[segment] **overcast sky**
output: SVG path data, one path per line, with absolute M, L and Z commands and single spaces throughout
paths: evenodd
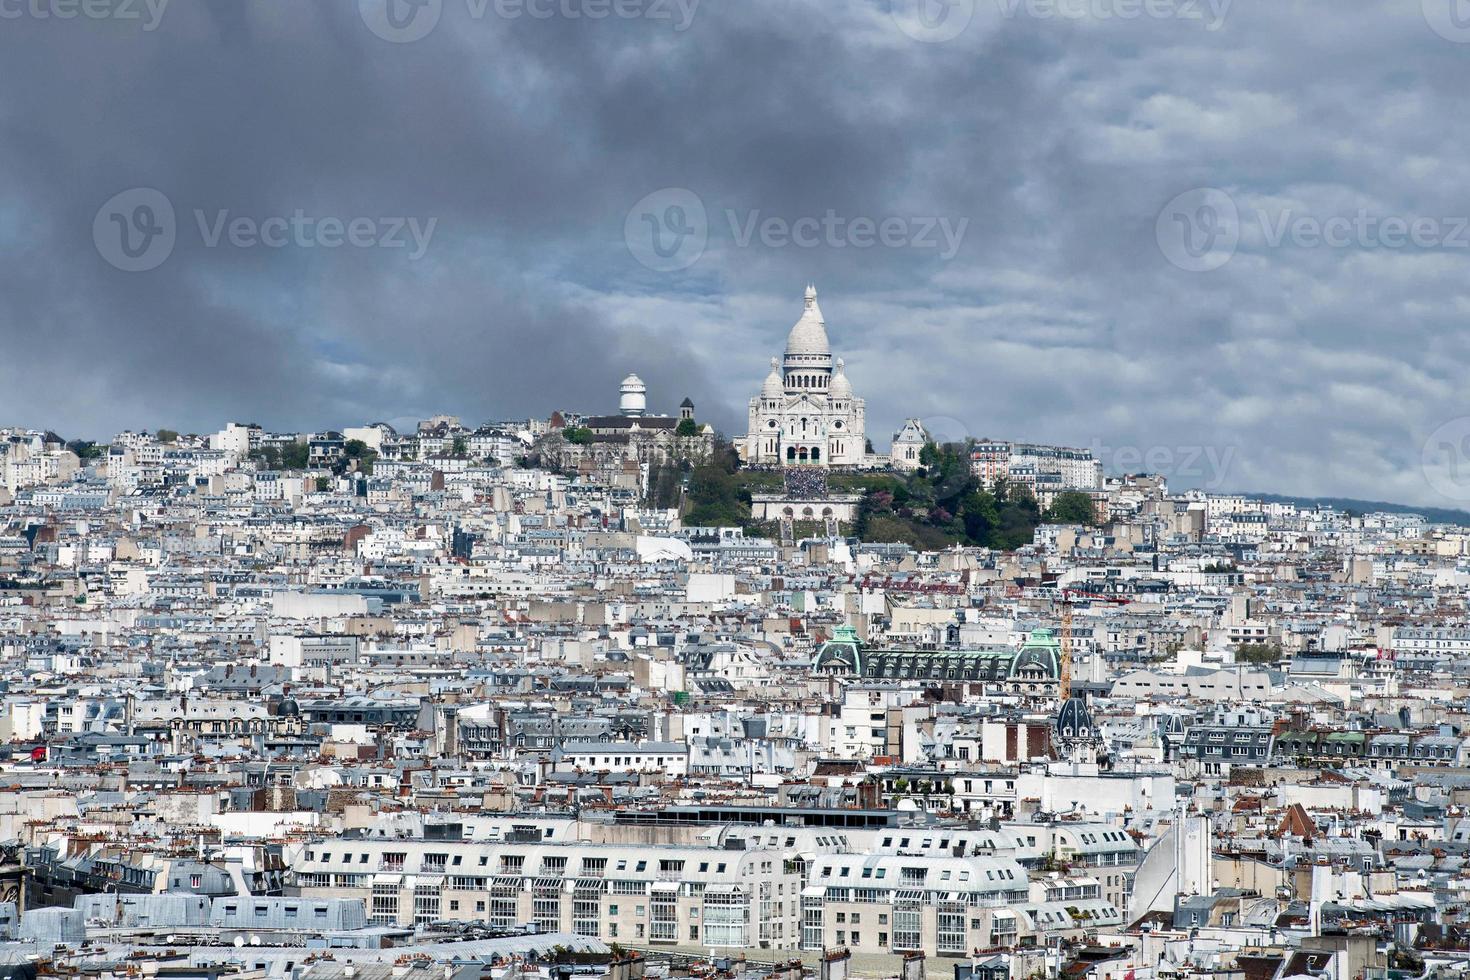
M 940 432 L 1090 445 L 1112 469 L 1160 469 L 1183 485 L 1459 505 L 1470 501 L 1470 331 L 1470 112 L 1470 3 L 1448 0 L 456 0 L 0 0 L 0 421 L 102 439 L 125 427 L 210 431 L 233 419 L 277 429 L 317 429 L 450 412 L 468 421 L 614 409 L 621 376 L 642 375 L 654 410 L 673 414 L 685 394 L 726 433 L 743 434 L 745 405 L 800 312 L 802 288 L 812 280 L 879 449 L 908 415 Z

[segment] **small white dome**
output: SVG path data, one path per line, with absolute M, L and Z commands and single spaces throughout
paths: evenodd
M 770 362 L 771 370 L 764 382 L 761 393 L 761 398 L 776 399 L 781 397 L 784 393 L 784 384 L 780 373 L 778 360 L 773 357 Z
M 829 397 L 836 399 L 849 399 L 853 397 L 853 391 L 852 386 L 845 374 L 845 361 L 840 358 L 836 362 L 836 369 L 829 386 Z

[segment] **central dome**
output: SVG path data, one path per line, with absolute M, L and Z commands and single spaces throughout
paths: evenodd
M 813 364 L 811 358 L 825 358 L 830 360 L 831 352 L 823 317 L 817 302 L 817 293 L 814 286 L 808 286 L 805 297 L 805 307 L 802 315 L 789 334 L 786 349 L 787 358 L 800 357 L 807 366 Z

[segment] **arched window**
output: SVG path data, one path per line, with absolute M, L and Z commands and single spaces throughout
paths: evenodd
M 819 460 L 821 452 L 819 448 L 813 448 L 811 451 L 811 459 L 815 461 Z

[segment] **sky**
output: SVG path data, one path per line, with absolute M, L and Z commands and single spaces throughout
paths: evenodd
M 682 398 L 732 437 L 815 281 L 834 348 L 867 406 L 869 435 L 880 450 L 908 416 L 942 437 L 1010 438 L 1091 447 L 1111 472 L 1155 470 L 1176 485 L 1470 507 L 1470 331 L 1470 112 L 1470 1 L 1449 0 L 0 0 L 0 422 L 102 440 L 125 428 L 211 432 L 231 420 L 300 431 L 455 413 L 467 422 L 615 409 L 620 378 L 640 374 L 653 410 L 674 415 Z

